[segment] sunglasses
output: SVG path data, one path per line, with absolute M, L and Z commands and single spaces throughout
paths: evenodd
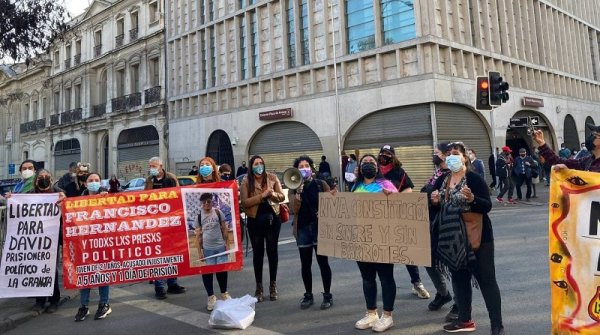
M 209 199 L 207 200 L 202 201 L 203 204 L 212 204 L 213 201 Z

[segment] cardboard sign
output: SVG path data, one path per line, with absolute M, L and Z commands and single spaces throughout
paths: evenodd
M 13 194 L 7 201 L 7 232 L 0 265 L 0 298 L 13 297 L 52 296 L 55 280 L 60 224 L 60 206 L 56 204 L 58 200 L 58 194 Z
M 367 262 L 384 263 L 397 263 L 427 266 L 431 266 L 431 252 L 427 196 L 423 193 L 394 193 L 387 196 L 382 193 L 355 193 L 339 192 L 335 195 L 325 192 L 319 194 L 319 215 L 318 254 L 340 258 Z
M 67 289 L 81 288 L 201 274 L 225 271 L 240 270 L 242 266 L 241 241 L 237 185 L 235 181 L 136 192 L 127 192 L 65 199 L 63 206 L 64 244 L 63 250 L 64 284 Z M 224 250 L 200 258 L 199 241 L 200 235 L 195 223 L 202 215 L 222 220 L 226 226 L 226 236 L 210 234 L 216 239 L 216 244 L 223 244 Z M 203 203 L 199 200 L 207 192 L 211 200 L 208 212 L 203 212 Z M 215 208 L 230 215 L 214 216 Z
M 549 258 L 551 289 L 552 334 L 600 334 L 600 174 L 573 170 L 561 170 L 559 173 L 552 171 L 549 207 Z

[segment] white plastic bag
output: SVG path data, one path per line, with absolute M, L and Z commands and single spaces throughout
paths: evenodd
M 235 298 L 223 301 L 224 300 L 218 300 L 209 318 L 209 325 L 214 328 L 237 329 L 245 329 L 253 323 L 255 315 L 255 310 L 254 310 L 257 299 L 248 295 L 246 295 L 240 298 Z

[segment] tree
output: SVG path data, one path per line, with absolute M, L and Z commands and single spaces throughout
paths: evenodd
M 62 3 L 56 0 L 0 0 L 0 44 L 0 60 L 9 57 L 16 61 L 20 61 L 24 60 L 28 63 L 35 55 L 45 52 L 54 39 L 58 38 L 62 38 L 68 27 L 66 23 L 70 16 Z

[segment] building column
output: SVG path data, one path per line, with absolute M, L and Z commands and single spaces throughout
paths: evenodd
M 94 171 L 98 171 L 98 161 L 97 138 L 97 133 L 95 132 L 89 132 L 88 135 L 86 148 L 88 152 L 88 161 L 91 165 L 91 170 Z

